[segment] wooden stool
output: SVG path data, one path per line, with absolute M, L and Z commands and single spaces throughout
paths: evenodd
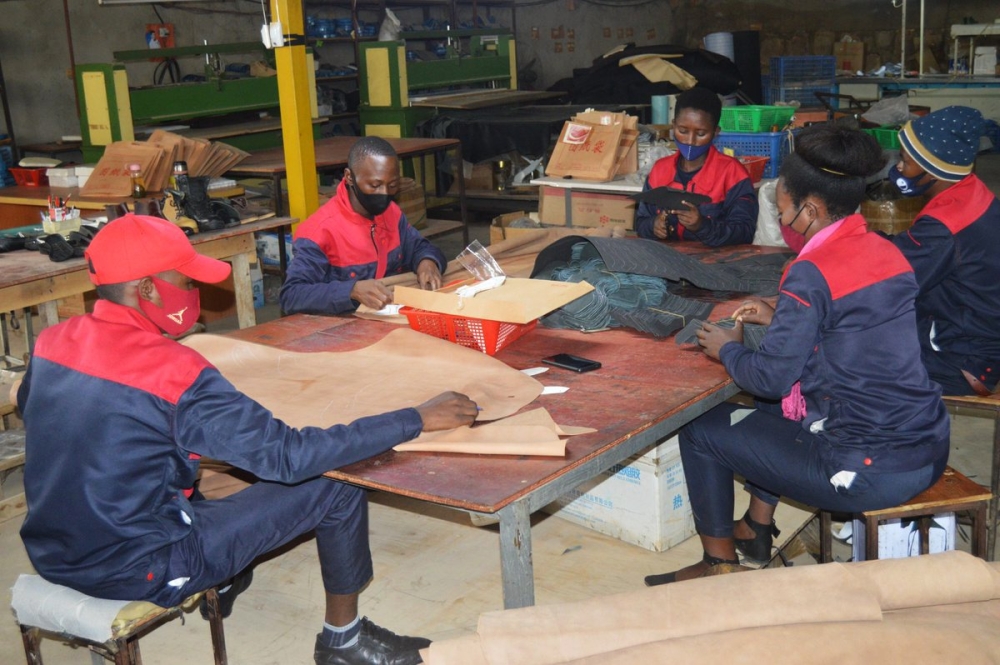
M 95 598 L 47 581 L 36 575 L 20 575 L 12 590 L 11 604 L 19 624 L 28 665 L 42 665 L 40 645 L 43 634 L 49 634 L 74 644 L 86 646 L 91 652 L 94 662 L 109 660 L 119 665 L 141 665 L 142 661 L 138 641 L 144 635 L 196 605 L 203 594 L 192 595 L 177 607 L 165 608 L 143 601 L 115 601 Z M 222 619 L 217 592 L 214 588 L 204 592 L 207 602 L 215 665 L 228 665 Z
M 920 553 L 927 553 L 929 549 L 929 534 L 931 517 L 946 513 L 969 511 L 972 515 L 972 554 L 981 558 L 986 557 L 986 513 L 993 494 L 950 467 L 946 467 L 945 471 L 935 484 L 908 502 L 895 507 L 859 513 L 865 522 L 865 560 L 878 559 L 878 527 L 880 522 L 898 518 L 918 518 L 920 537 Z M 820 560 L 825 563 L 832 560 L 831 515 L 829 511 L 820 510 Z
M 944 404 L 951 408 L 965 408 L 987 416 L 992 413 L 994 422 L 992 467 L 990 487 L 992 494 L 989 506 L 988 519 L 987 560 L 992 562 L 995 553 L 1000 505 L 997 500 L 1000 496 L 1000 393 L 989 396 L 943 396 Z

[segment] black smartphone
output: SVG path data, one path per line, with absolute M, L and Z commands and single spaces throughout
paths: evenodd
M 565 369 L 581 373 L 598 369 L 602 366 L 600 362 L 566 353 L 561 353 L 549 357 L 543 358 L 541 362 Z

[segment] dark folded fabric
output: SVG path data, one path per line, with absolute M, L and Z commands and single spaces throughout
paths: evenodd
M 628 197 L 640 202 L 646 202 L 662 210 L 686 210 L 685 202 L 698 206 L 712 201 L 711 197 L 668 187 L 662 186 L 632 195 Z

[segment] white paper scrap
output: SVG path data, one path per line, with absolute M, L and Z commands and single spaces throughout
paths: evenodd
M 740 422 L 744 419 L 749 415 L 755 411 L 755 409 L 735 409 L 731 414 L 730 422 L 730 426 L 733 426 Z
M 540 395 L 560 394 L 564 393 L 568 391 L 568 387 L 560 386 L 545 386 L 542 391 Z
M 549 368 L 545 367 L 535 367 L 531 368 L 527 368 L 520 371 L 529 376 L 535 376 L 547 372 Z

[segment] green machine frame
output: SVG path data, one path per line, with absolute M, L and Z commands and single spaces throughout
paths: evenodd
M 409 32 L 402 35 L 409 41 L 447 41 L 451 44 L 467 39 L 467 47 L 459 50 L 449 44 L 445 57 L 439 59 L 406 61 L 406 41 L 359 43 L 360 102 L 359 115 L 364 134 L 395 138 L 414 137 L 417 124 L 434 116 L 436 112 L 433 108 L 410 106 L 410 94 L 416 92 L 427 92 L 459 87 L 467 87 L 517 89 L 516 47 L 512 35 L 493 31 L 473 29 L 463 30 Z
M 206 65 L 206 80 L 202 82 L 178 83 L 130 88 L 124 62 L 150 61 L 151 52 L 147 50 L 114 52 L 115 64 L 77 64 L 75 74 L 80 97 L 80 119 L 84 158 L 88 162 L 96 161 L 103 154 L 104 146 L 116 141 L 134 140 L 134 126 L 153 125 L 255 110 L 277 110 L 279 106 L 277 77 L 226 78 L 218 65 L 218 54 L 258 52 L 264 50 L 260 42 L 237 43 L 163 49 L 156 51 L 156 57 L 189 57 L 206 56 L 207 60 L 216 59 L 216 66 Z M 280 145 L 280 131 L 274 131 L 227 137 L 226 142 L 245 151 Z M 313 117 L 316 106 L 313 99 Z

